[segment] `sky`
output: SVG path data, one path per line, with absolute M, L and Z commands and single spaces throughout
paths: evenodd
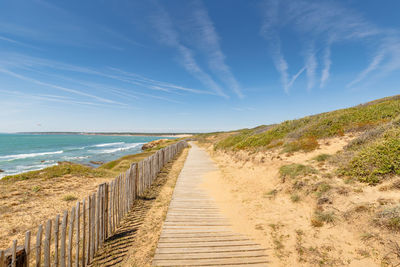
M 400 93 L 400 21 L 398 17 L 400 2 L 396 0 L 379 1 L 367 0 L 316 1 L 300 0 L 213 0 L 193 1 L 189 0 L 147 1 L 129 0 L 107 1 L 103 0 L 77 1 L 12 0 L 0 2 L 0 132 L 52 131 L 127 132 L 204 132 L 254 127 L 352 106 L 375 99 Z

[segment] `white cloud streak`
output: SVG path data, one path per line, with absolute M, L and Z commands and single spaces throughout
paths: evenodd
M 236 95 L 240 98 L 243 98 L 243 95 L 241 87 L 239 83 L 233 74 L 230 68 L 225 61 L 225 56 L 222 50 L 219 42 L 220 38 L 216 31 L 214 26 L 205 8 L 201 2 L 197 2 L 193 9 L 193 14 L 195 25 L 194 31 L 199 35 L 198 42 L 205 52 L 208 59 L 208 64 L 210 68 L 225 85 L 233 90 Z
M 158 4 L 156 10 L 152 20 L 153 24 L 159 35 L 158 38 L 160 42 L 168 46 L 173 48 L 177 51 L 180 56 L 181 63 L 186 70 L 197 79 L 207 87 L 214 91 L 220 96 L 227 97 L 220 86 L 214 81 L 214 79 L 201 68 L 195 59 L 192 51 L 182 43 L 179 39 L 179 34 L 175 29 L 172 22 L 170 17 L 166 10 L 159 5 Z
M 271 55 L 276 69 L 280 74 L 283 88 L 286 93 L 293 84 L 292 82 L 287 83 L 289 75 L 289 65 L 282 51 L 280 32 L 284 29 L 289 29 L 297 35 L 299 40 L 303 45 L 302 53 L 305 57 L 305 64 L 307 75 L 307 89 L 311 90 L 314 86 L 318 69 L 318 51 L 322 51 L 320 75 L 319 79 L 321 88 L 325 87 L 331 76 L 332 59 L 331 58 L 332 48 L 335 43 L 346 41 L 358 42 L 365 46 L 376 50 L 368 66 L 358 74 L 356 78 L 347 85 L 350 87 L 364 80 L 379 69 L 383 72 L 388 72 L 398 68 L 399 63 L 394 58 L 399 58 L 395 43 L 399 43 L 399 31 L 380 28 L 366 20 L 356 11 L 343 7 L 340 3 L 329 1 L 318 1 L 300 0 L 296 1 L 282 0 L 266 0 L 264 7 L 264 21 L 262 27 L 262 34 L 270 44 Z M 321 46 L 321 49 L 309 49 L 315 45 Z M 384 58 L 393 58 L 385 62 Z

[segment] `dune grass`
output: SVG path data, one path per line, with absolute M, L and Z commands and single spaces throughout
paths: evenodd
M 290 152 L 301 150 L 308 151 L 312 150 L 318 147 L 316 140 L 326 137 L 340 136 L 347 132 L 369 129 L 388 122 L 392 120 L 400 114 L 400 95 L 378 100 L 354 107 L 305 117 L 300 119 L 286 121 L 268 128 L 264 131 L 260 131 L 260 127 L 240 130 L 235 134 L 229 136 L 218 142 L 215 146 L 216 149 L 231 149 L 235 150 L 242 149 L 268 149 L 270 144 L 275 143 L 280 143 L 276 140 L 282 140 L 286 150 Z
M 295 178 L 299 176 L 304 176 L 309 174 L 313 174 L 317 172 L 313 167 L 300 164 L 289 164 L 281 167 L 279 171 L 282 178 L 288 177 L 291 178 Z
M 400 175 L 400 127 L 394 127 L 389 129 L 378 139 L 371 143 L 364 145 L 360 152 L 356 153 L 349 163 L 339 170 L 341 174 L 355 178 L 362 182 L 365 182 L 371 184 L 376 184 L 382 181 L 386 177 L 392 175 Z

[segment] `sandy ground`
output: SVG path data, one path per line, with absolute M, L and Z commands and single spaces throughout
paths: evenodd
M 270 249 L 271 266 L 389 266 L 394 266 L 400 262 L 400 256 L 394 242 L 399 240 L 400 235 L 378 227 L 372 223 L 372 218 L 377 210 L 387 204 L 400 202 L 400 190 L 381 190 L 385 186 L 373 187 L 361 183 L 345 184 L 343 179 L 331 174 L 334 167 L 327 163 L 319 163 L 310 159 L 322 153 L 332 155 L 341 150 L 355 136 L 345 136 L 320 141 L 320 148 L 309 153 L 298 152 L 290 154 L 281 154 L 277 151 L 271 151 L 255 153 L 243 152 L 217 152 L 208 146 L 208 151 L 221 170 L 207 174 L 204 186 L 217 202 L 225 216 L 229 218 L 235 230 L 253 238 L 264 246 Z M 292 163 L 299 163 L 313 166 L 319 173 L 303 177 L 301 189 L 295 188 L 291 182 L 282 180 L 279 174 L 279 167 Z M 325 224 L 321 227 L 315 227 L 310 223 L 316 210 L 321 211 L 332 211 L 334 215 L 334 222 Z M 329 184 L 329 189 L 321 195 L 316 196 L 315 188 L 322 183 Z M 300 197 L 298 203 L 291 200 L 293 193 Z
M 26 231 L 30 230 L 32 235 L 35 236 L 38 225 L 46 222 L 51 216 L 55 216 L 76 205 L 76 201 L 81 200 L 97 190 L 97 186 L 102 183 L 110 180 L 113 178 L 105 178 L 73 177 L 66 175 L 67 176 L 45 180 L 41 179 L 34 179 L 9 183 L 4 183 L 0 184 L 0 248 L 5 249 L 12 246 L 12 240 L 17 239 L 23 242 Z M 75 199 L 68 201 L 64 200 L 65 195 Z

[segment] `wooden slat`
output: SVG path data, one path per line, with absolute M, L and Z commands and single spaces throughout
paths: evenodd
M 86 252 L 86 248 L 85 250 L 86 242 L 86 199 L 84 198 L 82 202 L 82 250 L 81 265 L 84 267 L 86 266 L 86 258 L 85 260 Z
M 219 247 L 197 247 L 175 248 L 157 248 L 155 256 L 159 254 L 173 254 L 192 253 L 204 253 L 225 252 L 230 252 L 251 251 L 265 251 L 265 249 L 264 249 L 259 246 L 255 246 L 251 245 L 252 246 L 241 246 Z
M 12 251 L 12 256 L 11 265 L 12 267 L 16 267 L 16 260 L 17 262 L 16 256 L 17 244 L 17 240 L 13 240 Z
M 79 256 L 80 246 L 79 248 L 80 242 L 80 202 L 78 201 L 76 205 L 76 217 L 75 221 L 76 225 L 75 224 L 76 233 L 75 250 L 76 250 L 75 255 L 75 266 L 78 267 L 79 267 Z
M 29 231 L 27 231 L 25 235 L 25 247 L 24 245 L 26 256 L 26 267 L 29 267 L 30 259 L 30 253 L 31 255 L 30 251 L 31 247 L 30 249 L 31 240 L 30 242 L 31 238 L 31 232 Z
M 154 260 L 153 263 L 154 264 L 158 266 L 196 266 L 219 265 L 231 265 L 246 264 L 259 263 L 263 263 L 267 264 L 265 257 L 247 257 L 245 258 L 229 258 L 207 259 L 185 259 L 163 260 Z
M 45 231 L 44 250 L 44 266 L 46 267 L 50 267 L 50 256 L 51 240 L 51 236 L 52 220 L 48 220 L 46 226 Z
M 36 239 L 36 266 L 39 267 L 41 263 L 41 251 L 42 235 L 43 229 L 42 225 L 39 225 L 37 234 Z
M 2 250 L 0 250 L 0 267 L 5 267 L 5 252 Z
M 187 253 L 183 253 L 175 254 L 171 253 L 157 254 L 154 258 L 154 260 L 170 260 L 181 259 L 179 260 L 186 259 L 211 259 L 232 258 L 255 257 L 265 257 L 265 252 L 264 250 L 252 250 L 248 251 L 235 251 L 219 252 Z M 264 259 L 263 263 L 264 261 L 265 263 L 265 258 Z
M 72 267 L 72 263 L 73 259 L 72 254 L 73 243 L 74 227 L 75 211 L 75 207 L 72 207 L 70 215 L 70 221 L 68 234 L 68 238 L 67 255 L 67 265 L 68 267 Z
M 61 239 L 60 244 L 61 242 L 60 257 L 60 265 L 61 267 L 65 267 L 66 265 L 66 235 L 68 219 L 68 211 L 65 211 L 63 217 L 61 228 Z
M 161 233 L 153 261 L 153 265 L 162 266 L 185 266 L 244 265 L 251 264 L 265 266 L 267 262 L 266 252 L 262 247 L 245 236 L 233 232 L 229 222 L 221 215 L 219 209 L 215 203 L 202 188 L 204 174 L 215 169 L 213 164 L 204 151 L 195 147 L 190 151 L 186 162 L 179 176 Z M 172 146 L 164 150 L 164 163 L 175 157 L 176 149 L 180 146 Z M 191 155 L 197 153 L 197 158 Z

